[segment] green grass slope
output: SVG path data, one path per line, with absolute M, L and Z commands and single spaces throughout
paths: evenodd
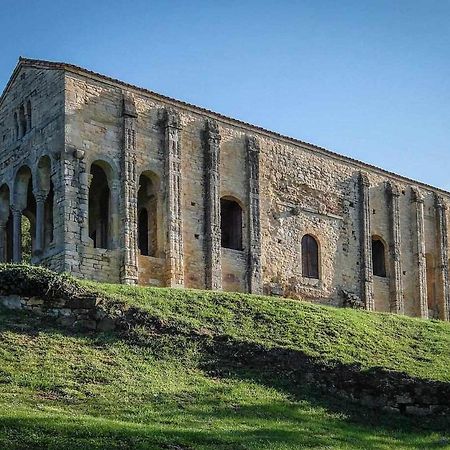
M 235 340 L 261 345 L 267 348 L 284 348 L 296 350 L 311 356 L 351 364 L 356 363 L 366 368 L 378 366 L 405 372 L 413 376 L 450 382 L 450 323 L 433 320 L 428 321 L 390 314 L 371 313 L 344 308 L 327 307 L 293 300 L 233 293 L 222 293 L 203 291 L 134 287 L 84 282 L 85 285 L 125 304 L 138 307 L 150 316 L 180 330 L 229 336 Z
M 381 366 L 406 371 L 412 375 L 446 381 L 450 380 L 450 327 L 446 323 L 321 307 L 302 302 L 234 294 L 129 287 L 86 283 L 90 289 L 103 291 L 118 308 L 137 307 L 154 327 L 137 326 L 127 332 L 95 333 L 73 332 L 56 327 L 49 319 L 0 310 L 0 449 L 149 449 L 189 450 L 304 449 L 419 449 L 450 448 L 449 419 L 417 419 L 376 412 L 321 394 L 313 389 L 293 382 L 288 373 L 281 374 L 270 367 L 255 368 L 242 361 L 236 364 L 209 352 L 191 335 L 196 334 L 208 339 L 216 336 L 265 348 L 288 348 L 327 360 L 358 363 L 365 367 Z

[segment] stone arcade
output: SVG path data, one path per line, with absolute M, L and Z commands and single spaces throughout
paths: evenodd
M 17 262 L 22 260 L 22 220 L 31 222 L 32 262 L 79 276 L 103 281 L 274 294 L 337 305 L 358 304 L 370 310 L 395 312 L 420 317 L 450 318 L 448 214 L 449 193 L 302 142 L 67 64 L 21 58 L 0 99 L 0 260 Z

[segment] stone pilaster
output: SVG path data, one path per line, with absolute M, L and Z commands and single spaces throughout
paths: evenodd
M 361 276 L 362 284 L 361 291 L 366 310 L 374 311 L 373 281 L 373 274 L 372 253 L 371 249 L 372 243 L 370 221 L 369 189 L 370 185 L 367 175 L 361 172 L 359 175 L 360 217 L 360 234 L 361 264 Z
M 222 287 L 221 249 L 220 199 L 220 137 L 218 123 L 214 120 L 208 119 L 206 123 L 205 144 L 205 203 L 206 245 L 206 285 L 207 289 L 220 290 Z
M 115 179 L 110 182 L 111 203 L 110 208 L 110 221 L 111 219 L 110 227 L 111 245 L 111 249 L 115 249 L 119 247 L 120 236 L 120 207 L 121 187 L 121 183 L 119 179 Z
M 441 196 L 437 195 L 435 197 L 435 203 L 437 215 L 437 225 L 439 244 L 439 267 L 442 297 L 442 309 L 440 312 L 441 319 L 449 321 L 450 319 L 450 300 L 449 277 L 448 254 L 448 235 L 447 206 L 444 200 Z
M 55 187 L 55 203 L 62 212 L 62 221 L 61 226 L 64 231 L 61 235 L 64 236 L 63 242 L 64 248 L 64 270 L 71 273 L 80 274 L 80 258 L 79 245 L 81 238 L 83 226 L 88 226 L 86 215 L 86 224 L 82 223 L 83 218 L 80 213 L 81 213 L 79 201 L 80 187 L 80 159 L 84 156 L 84 152 L 67 145 L 65 151 L 58 162 L 59 168 L 61 175 L 60 182 L 57 178 L 57 183 Z
M 392 274 L 390 282 L 390 308 L 392 313 L 404 314 L 404 298 L 402 276 L 401 260 L 400 256 L 401 252 L 401 232 L 400 228 L 399 193 L 398 186 L 389 181 L 386 184 L 389 203 L 389 224 L 391 239 L 390 250 L 392 265 Z
M 412 201 L 414 205 L 414 224 L 413 233 L 415 237 L 414 241 L 417 267 L 417 276 L 416 285 L 420 308 L 420 317 L 424 318 L 428 318 L 428 312 L 426 268 L 425 246 L 424 233 L 424 201 L 423 196 L 418 188 L 412 187 Z
M 121 164 L 122 180 L 122 211 L 121 244 L 123 251 L 123 259 L 121 269 L 121 281 L 126 284 L 136 284 L 138 280 L 137 255 L 137 185 L 136 162 L 136 125 L 137 113 L 133 98 L 124 94 L 123 105 L 123 142 Z
M 89 169 L 84 158 L 84 152 L 80 151 L 75 153 L 79 163 L 78 162 L 79 169 L 78 173 L 79 183 L 78 196 L 79 210 L 80 236 L 82 243 L 88 246 L 92 244 L 89 235 L 89 193 L 90 187 L 93 177 L 89 172 Z
M 184 281 L 183 236 L 183 228 L 181 206 L 182 195 L 181 182 L 181 145 L 180 141 L 181 123 L 179 115 L 175 110 L 166 110 L 164 123 L 165 133 L 165 153 L 166 157 L 165 162 L 167 223 L 167 237 L 166 241 L 167 245 L 166 256 L 166 278 L 168 286 L 175 287 L 184 287 Z
M 260 151 L 260 146 L 258 140 L 252 136 L 247 138 L 247 168 L 248 184 L 249 206 L 249 240 L 248 263 L 248 288 L 250 293 L 258 294 L 262 294 L 263 290 L 262 281 L 261 252 L 261 229 L 260 220 L 259 173 Z

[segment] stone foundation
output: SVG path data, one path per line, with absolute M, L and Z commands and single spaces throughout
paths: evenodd
M 9 309 L 27 311 L 39 315 L 54 318 L 58 324 L 67 327 L 86 330 L 110 331 L 116 328 L 116 320 L 108 316 L 103 309 L 98 307 L 101 300 L 93 296 L 86 296 L 85 298 L 67 299 L 44 300 L 38 297 L 27 297 L 15 295 L 9 295 L 7 296 L 0 296 L 0 304 Z

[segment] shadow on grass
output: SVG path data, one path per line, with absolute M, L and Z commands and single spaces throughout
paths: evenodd
M 151 423 L 142 425 L 87 416 L 72 419 L 65 416 L 54 414 L 50 417 L 44 415 L 40 418 L 38 413 L 32 417 L 8 417 L 0 412 L 0 445 L 3 450 L 20 449 L 147 449 L 187 450 L 213 449 L 218 450 L 260 450 L 310 448 L 320 449 L 331 448 L 376 450 L 396 448 L 403 449 L 424 449 L 442 448 L 447 445 L 439 436 L 422 437 L 419 433 L 411 435 L 407 433 L 375 433 L 367 427 L 356 427 L 334 420 L 317 425 L 312 418 L 297 417 L 295 428 L 288 429 L 284 426 L 275 424 L 265 427 L 258 426 L 253 429 L 249 426 L 245 429 L 233 429 L 233 426 L 216 428 L 212 426 L 203 428 L 185 427 L 176 423 L 171 424 Z M 257 416 L 270 416 L 274 410 L 270 407 L 257 412 Z M 252 415 L 256 412 L 251 409 L 244 412 L 244 416 Z M 235 420 L 242 420 L 239 415 Z M 231 412 L 223 412 L 229 416 Z
M 0 447 L 5 449 L 62 448 L 81 449 L 114 448 L 186 450 L 214 449 L 219 450 L 310 448 L 363 448 L 369 450 L 397 447 L 406 449 L 446 447 L 447 441 L 442 437 L 450 427 L 449 418 L 417 419 L 368 409 L 320 392 L 303 381 L 302 368 L 308 359 L 298 352 L 279 348 L 268 349 L 252 343 L 238 342 L 230 338 L 193 335 L 181 337 L 195 341 L 201 350 L 200 368 L 211 378 L 250 381 L 282 392 L 298 403 L 274 402 L 267 404 L 244 405 L 238 403 L 233 407 L 225 407 L 215 400 L 214 391 L 199 403 L 168 414 L 164 421 L 139 424 L 89 416 L 75 416 L 71 418 L 58 410 L 52 414 L 37 412 L 31 416 L 29 411 L 0 412 Z M 80 333 L 53 327 L 51 321 L 26 314 L 2 313 L 0 317 L 0 332 L 13 331 L 31 336 L 44 332 L 58 333 L 64 336 L 82 337 L 97 348 L 106 347 L 114 340 L 122 340 L 128 344 L 149 347 L 158 352 L 158 340 L 164 337 L 163 345 L 167 342 L 167 336 L 173 337 L 175 344 L 178 337 L 173 329 L 159 326 L 148 334 L 132 330 L 125 333 L 95 334 Z M 213 426 L 216 421 L 220 421 L 220 427 Z M 327 413 L 316 412 L 321 408 Z
M 311 376 L 317 376 L 317 381 L 323 385 L 328 374 L 333 374 L 333 379 L 330 375 L 330 384 L 336 384 L 336 373 L 341 384 L 345 385 L 347 376 L 353 376 L 357 373 L 360 383 L 365 383 L 385 388 L 385 382 L 376 380 L 377 376 L 390 377 L 390 383 L 400 380 L 405 375 L 394 372 L 387 372 L 380 368 L 361 371 L 358 366 L 339 363 L 332 364 L 318 362 L 295 350 L 274 347 L 269 349 L 253 343 L 243 342 L 227 337 L 218 337 L 209 340 L 206 345 L 206 357 L 202 363 L 203 369 L 211 376 L 251 380 L 268 387 L 283 391 L 296 401 L 303 400 L 326 409 L 331 412 L 345 415 L 347 421 L 364 426 L 381 426 L 387 431 L 407 429 L 423 430 L 441 433 L 448 433 L 450 429 L 450 416 L 443 414 L 424 417 L 406 416 L 372 407 L 366 407 L 316 387 L 311 381 Z M 448 392 L 448 383 L 440 382 L 431 382 L 438 385 L 444 385 Z M 422 380 L 412 379 L 420 384 Z M 339 388 L 333 387 L 337 393 Z

